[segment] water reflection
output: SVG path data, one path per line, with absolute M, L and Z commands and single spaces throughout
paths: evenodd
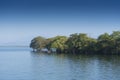
M 114 55 L 109 56 L 105 55 L 81 55 L 65 54 L 51 54 L 37 53 L 33 53 L 31 54 L 33 59 L 34 60 L 32 60 L 34 64 L 33 67 L 34 67 L 35 63 L 37 66 L 37 68 L 35 68 L 32 69 L 37 69 L 38 67 L 39 66 L 39 71 L 37 72 L 42 71 L 41 75 L 50 75 L 47 77 L 52 77 L 52 80 L 62 80 L 60 79 L 65 80 L 116 80 L 120 78 L 119 76 L 119 72 L 120 68 L 119 69 L 120 63 L 120 56 Z M 43 79 L 47 80 L 46 77 L 42 76 L 43 78 Z M 38 61 L 36 64 L 35 62 L 36 62 L 36 56 L 38 60 L 37 61 Z M 38 63 L 39 62 L 40 64 L 37 64 Z
M 64 54 L 53 54 L 37 53 L 29 52 L 29 50 L 23 50 L 23 47 L 22 49 L 18 49 L 14 51 L 14 49 L 8 51 L 7 52 L 5 48 L 3 51 L 0 51 L 0 80 L 119 80 L 120 78 L 120 66 L 120 56 L 118 55 L 82 55 Z

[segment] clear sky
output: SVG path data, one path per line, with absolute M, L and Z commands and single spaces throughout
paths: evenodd
M 76 33 L 86 33 L 90 36 L 92 37 L 96 37 L 101 34 L 105 32 L 111 33 L 113 31 L 120 30 L 120 1 L 118 0 L 0 0 L 0 46 L 5 45 L 3 46 L 12 45 L 29 45 L 29 44 L 31 40 L 32 39 L 37 36 L 52 37 L 58 35 L 64 35 L 68 36 L 69 34 Z

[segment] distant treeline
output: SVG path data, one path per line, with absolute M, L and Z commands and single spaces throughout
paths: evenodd
M 68 37 L 64 36 L 58 36 L 51 38 L 46 38 L 39 36 L 40 37 L 35 37 L 32 41 L 31 39 L 30 47 L 34 49 L 32 50 L 39 51 L 44 48 L 47 48 L 49 51 L 51 48 L 55 48 L 57 49 L 57 53 L 67 53 L 82 54 L 120 54 L 120 31 L 113 31 L 113 33 L 111 34 L 105 33 L 100 35 L 97 39 L 89 37 L 87 34 L 81 33 L 77 34 L 79 33 L 72 34 Z

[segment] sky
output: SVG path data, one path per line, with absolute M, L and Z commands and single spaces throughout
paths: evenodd
M 28 46 L 31 40 L 35 37 L 39 36 L 43 36 L 47 38 L 52 37 L 59 35 L 63 35 L 68 36 L 71 34 L 76 33 L 86 33 L 91 37 L 95 38 L 99 37 L 97 36 L 106 32 L 108 33 L 112 33 L 112 31 L 119 31 L 120 29 L 120 1 L 118 0 L 0 0 L 0 46 L 24 46 L 22 45 Z

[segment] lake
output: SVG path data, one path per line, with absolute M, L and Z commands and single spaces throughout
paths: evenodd
M 27 47 L 0 47 L 0 80 L 120 80 L 120 56 L 116 55 L 109 56 L 101 55 L 79 55 L 61 54 L 53 54 L 35 53 L 31 52 L 31 51 L 32 50 Z

